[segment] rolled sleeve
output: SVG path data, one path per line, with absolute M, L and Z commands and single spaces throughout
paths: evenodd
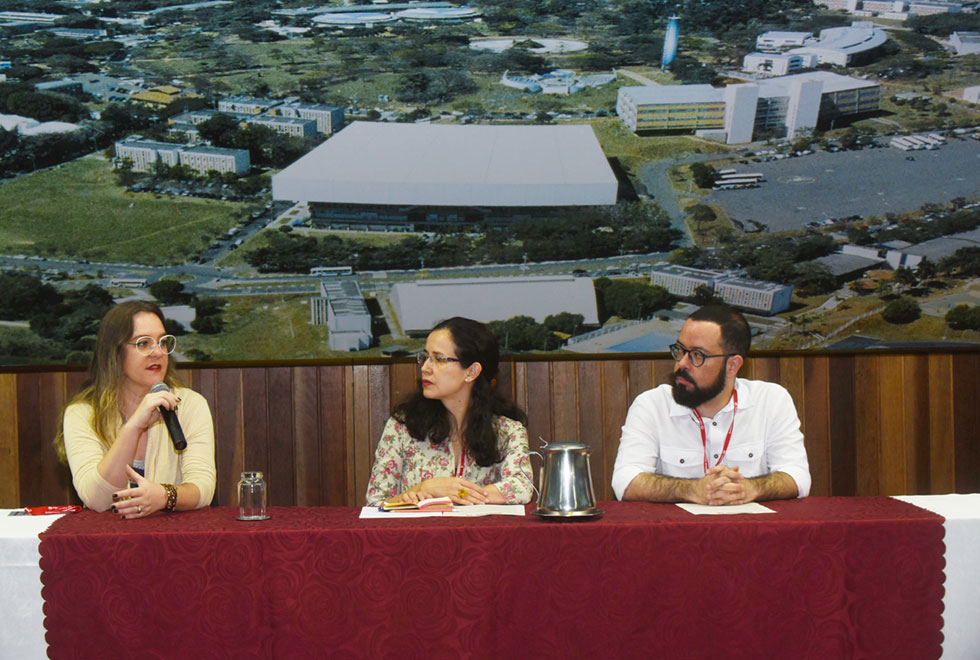
M 659 456 L 659 425 L 655 411 L 652 390 L 638 396 L 630 407 L 622 431 L 612 478 L 612 486 L 617 499 L 621 500 L 629 484 L 641 473 L 656 473 Z
M 767 465 L 769 472 L 782 472 L 790 476 L 797 485 L 799 498 L 808 497 L 811 485 L 811 478 L 800 421 L 793 401 L 788 391 L 779 386 L 773 386 L 771 394 L 772 400 L 767 407 L 771 412 L 766 436 L 767 440 Z

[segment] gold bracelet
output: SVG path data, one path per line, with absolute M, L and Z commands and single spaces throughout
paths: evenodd
M 167 494 L 167 502 L 164 510 L 168 512 L 175 510 L 177 502 L 177 490 L 175 486 L 171 484 L 162 484 Z

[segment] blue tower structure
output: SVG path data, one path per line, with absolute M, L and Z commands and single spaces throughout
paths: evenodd
M 679 32 L 678 22 L 679 18 L 677 15 L 669 17 L 662 55 L 662 62 L 661 66 L 662 70 L 666 70 L 676 57 Z

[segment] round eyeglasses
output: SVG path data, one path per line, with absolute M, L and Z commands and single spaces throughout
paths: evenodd
M 670 353 L 673 359 L 678 363 L 687 354 L 690 362 L 694 367 L 699 367 L 703 365 L 706 359 L 718 357 L 728 357 L 736 355 L 735 353 L 717 354 L 712 355 L 706 354 L 699 349 L 688 349 L 680 344 L 676 343 L 669 346 Z
M 436 367 L 441 367 L 449 363 L 459 363 L 460 359 L 438 355 L 431 355 L 425 352 L 421 352 L 415 355 L 419 366 L 423 366 L 430 358 Z
M 142 336 L 131 342 L 126 342 L 135 347 L 140 354 L 147 356 L 153 353 L 154 349 L 159 346 L 161 353 L 170 354 L 175 350 L 177 341 L 175 336 L 171 335 L 164 335 L 159 338 L 159 340 L 155 340 L 151 337 L 147 336 Z

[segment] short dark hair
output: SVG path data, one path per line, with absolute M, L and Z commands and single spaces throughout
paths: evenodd
M 723 347 L 726 352 L 746 357 L 749 351 L 751 339 L 751 330 L 744 316 L 736 309 L 726 304 L 712 303 L 702 307 L 689 316 L 690 320 L 711 322 L 720 326 Z

